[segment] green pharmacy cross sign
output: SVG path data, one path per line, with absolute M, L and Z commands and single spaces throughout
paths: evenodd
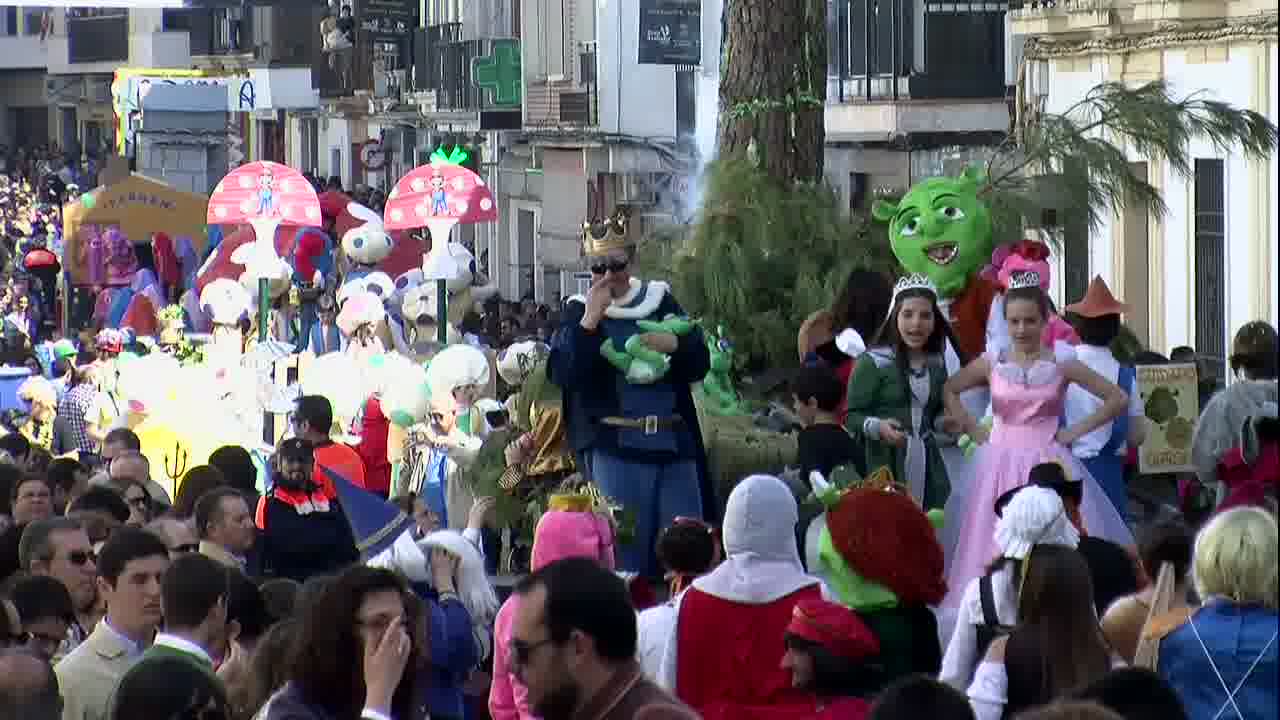
M 473 59 L 472 74 L 475 83 L 480 89 L 491 91 L 493 104 L 497 106 L 517 106 L 521 104 L 523 79 L 521 65 L 521 48 L 518 40 L 495 40 L 492 44 L 492 51 L 491 55 Z

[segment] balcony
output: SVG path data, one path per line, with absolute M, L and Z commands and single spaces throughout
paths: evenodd
M 238 8 L 214 8 L 189 12 L 187 19 L 193 58 L 202 58 L 253 57 L 255 53 L 253 14 Z
M 438 121 L 475 125 L 465 129 L 488 130 L 520 129 L 521 125 L 521 104 L 522 96 L 519 41 L 511 39 L 492 39 L 460 40 L 460 24 L 448 24 L 427 28 L 421 35 L 424 39 L 415 74 L 415 88 L 424 93 L 419 96 L 426 115 Z
M 1006 95 L 1004 18 L 1006 5 L 996 0 L 963 0 L 951 3 L 924 2 L 921 9 L 911 0 L 833 0 L 828 6 L 828 102 L 845 103 L 909 100 L 994 99 Z
M 553 129 L 574 130 L 599 127 L 600 119 L 599 87 L 596 81 L 596 67 L 597 57 L 593 46 L 578 53 L 576 67 L 571 79 L 554 76 L 536 79 L 525 76 L 524 127 L 532 131 Z
M 354 47 L 342 51 L 334 52 L 317 51 L 311 67 L 313 83 L 321 98 L 332 99 L 351 97 L 357 94 L 372 94 L 375 90 L 373 51 L 373 44 L 365 33 L 356 33 Z
M 87 11 L 69 11 L 66 20 L 67 48 L 67 63 L 74 64 L 117 62 L 129 62 L 129 19 L 127 10 L 102 10 L 91 13 Z
M 48 56 L 47 45 L 38 34 L 16 35 L 0 35 L 0 70 L 38 69 L 42 71 L 48 65 Z

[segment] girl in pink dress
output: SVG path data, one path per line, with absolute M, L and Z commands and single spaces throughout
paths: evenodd
M 1068 449 L 1073 441 L 1126 411 L 1127 397 L 1121 389 L 1070 356 L 1060 358 L 1042 344 L 1042 332 L 1050 316 L 1050 305 L 1035 272 L 1027 272 L 1013 280 L 1005 300 L 1005 316 L 1012 347 L 997 353 L 988 352 L 951 377 L 944 386 L 944 398 L 949 413 L 979 445 L 974 474 L 963 494 L 951 494 L 944 515 L 959 524 L 958 543 L 949 562 L 947 584 L 950 590 L 943 607 L 955 606 L 969 581 L 979 576 L 997 553 L 993 537 L 996 499 L 1006 491 L 1026 484 L 1031 467 L 1042 462 L 1061 461 L 1071 476 L 1084 482 L 1082 516 L 1090 533 L 1125 546 L 1133 545 L 1132 533 L 1097 483 Z M 1066 388 L 1074 382 L 1105 401 L 1096 412 L 1070 427 L 1060 427 Z M 983 384 L 989 384 L 994 425 L 989 432 L 963 407 L 958 394 Z

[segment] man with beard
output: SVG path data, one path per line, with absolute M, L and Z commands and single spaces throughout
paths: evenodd
M 281 441 L 275 457 L 275 482 L 271 490 L 259 500 L 255 521 L 261 533 L 260 557 L 263 575 L 289 578 L 302 582 L 313 576 L 333 573 L 357 561 L 359 556 L 350 528 L 336 498 L 330 498 L 314 481 L 314 448 L 310 442 L 296 437 Z
M 590 559 L 578 557 L 552 562 L 523 580 L 515 591 L 523 598 L 517 611 L 512 635 L 510 661 L 512 670 L 527 689 L 530 708 L 543 720 L 693 720 L 699 716 L 644 676 L 637 661 L 637 621 L 624 580 Z

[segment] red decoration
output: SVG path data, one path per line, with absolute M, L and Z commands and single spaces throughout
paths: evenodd
M 1026 259 L 1034 261 L 1046 261 L 1050 256 L 1050 249 L 1045 243 L 1038 241 L 1024 239 L 1016 244 L 1013 249 L 1014 253 Z
M 944 553 L 936 537 L 936 531 L 926 515 L 908 495 L 881 489 L 857 488 L 847 492 L 828 513 L 828 526 L 834 547 L 854 571 L 866 579 L 881 584 L 896 594 L 903 605 L 937 605 L 946 594 Z M 894 552 L 886 552 L 885 548 L 894 548 Z
M 320 226 L 322 219 L 320 204 L 312 185 L 296 170 L 284 165 L 267 161 L 260 161 L 238 167 L 226 175 L 215 188 L 209 200 L 207 218 L 209 224 L 237 224 L 254 220 L 273 221 L 283 225 L 306 226 Z
M 461 166 L 441 163 L 432 163 L 414 169 L 399 180 L 388 197 L 384 214 L 386 230 L 404 230 L 429 226 L 433 220 L 467 224 L 497 221 L 497 208 L 491 191 L 477 174 Z

